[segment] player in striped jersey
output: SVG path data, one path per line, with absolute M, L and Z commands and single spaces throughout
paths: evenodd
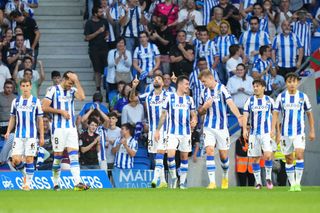
M 280 113 L 282 114 L 281 138 L 280 143 L 282 152 L 285 156 L 286 160 L 286 171 L 290 185 L 291 183 L 290 191 L 301 191 L 301 187 L 300 184 L 304 168 L 304 164 L 305 134 L 305 114 L 307 115 L 309 122 L 309 140 L 313 141 L 315 138 L 314 121 L 311 109 L 311 105 L 307 95 L 297 89 L 300 78 L 296 73 L 288 73 L 286 76 L 286 86 L 287 90 L 278 95 L 274 108 L 272 124 L 271 137 L 274 137 L 276 122 L 277 121 Z M 294 169 L 293 163 L 293 151 L 295 153 L 296 164 Z
M 166 128 L 167 122 L 161 130 L 160 140 L 155 142 L 153 133 L 154 134 L 159 123 L 160 118 L 163 105 L 168 94 L 163 89 L 163 77 L 160 73 L 154 76 L 154 80 L 153 84 L 154 90 L 151 91 L 138 96 L 138 97 L 135 96 L 136 90 L 135 90 L 140 81 L 137 78 L 133 80 L 132 85 L 132 89 L 130 95 L 130 100 L 136 100 L 136 102 L 139 97 L 140 102 L 145 102 L 148 118 L 149 133 L 148 136 L 148 153 L 155 155 L 155 166 L 154 177 L 151 184 L 152 188 L 156 188 L 159 177 L 160 177 L 160 183 L 159 188 L 168 187 L 165 179 L 163 161 L 164 156 L 166 148 L 166 136 L 167 136 L 166 132 L 167 130 Z
M 219 4 L 219 0 L 204 0 L 200 1 L 202 2 L 202 12 L 201 10 L 203 17 L 203 21 L 202 25 L 206 26 L 211 20 L 211 12 L 212 8 L 218 5 Z
M 246 141 L 249 138 L 248 156 L 254 159 L 253 165 L 252 165 L 255 178 L 256 182 L 256 189 L 262 189 L 260 161 L 261 156 L 265 160 L 266 176 L 267 189 L 272 189 L 273 187 L 271 178 L 272 170 L 272 143 L 270 135 L 272 118 L 272 114 L 274 103 L 273 99 L 268 96 L 264 95 L 266 84 L 264 80 L 260 79 L 255 79 L 252 84 L 254 89 L 254 95 L 248 98 L 244 106 L 243 133 L 243 137 Z M 251 129 L 250 127 L 250 135 L 248 134 L 247 127 L 247 121 L 250 116 Z
M 258 58 L 260 45 L 261 46 L 270 44 L 270 42 L 268 34 L 264 31 L 260 31 L 259 28 L 259 18 L 253 16 L 250 20 L 250 30 L 246 31 L 241 35 L 239 40 L 239 44 L 243 45 L 244 50 L 245 54 L 249 59 L 249 63 L 251 64 Z
M 172 83 L 170 74 L 166 73 L 165 73 L 162 75 L 162 71 L 161 70 L 157 70 L 154 72 L 154 76 L 159 75 L 161 74 L 163 78 L 163 85 L 162 90 L 163 90 L 168 93 L 172 93 L 176 92 L 176 90 L 174 86 L 171 86 L 171 82 Z M 154 88 L 153 84 L 150 84 L 146 87 L 145 92 L 146 93 L 148 93 L 155 89 Z M 174 72 L 173 73 L 174 75 Z
M 184 76 L 179 76 L 176 82 L 177 88 L 177 92 L 172 94 L 168 95 L 165 101 L 158 126 L 154 135 L 155 141 L 160 141 L 160 132 L 162 127 L 165 122 L 166 117 L 168 117 L 168 138 L 167 151 L 169 172 L 171 176 L 172 182 L 171 188 L 175 188 L 177 180 L 176 172 L 175 157 L 177 146 L 181 154 L 180 177 L 180 188 L 185 190 L 186 186 L 186 181 L 188 169 L 188 153 L 191 152 L 191 128 L 194 128 L 197 124 L 197 118 L 194 103 L 192 97 L 186 95 L 189 91 L 189 82 L 188 77 Z
M 271 58 L 271 47 L 268 45 L 264 45 L 259 48 L 260 57 L 254 62 L 252 72 L 252 77 L 255 79 L 262 79 L 264 80 L 266 84 L 265 89 L 265 93 L 266 95 L 270 95 L 272 93 L 273 87 L 272 89 L 271 78 L 271 70 L 276 68 L 275 67 L 274 64 Z
M 204 120 L 203 126 L 204 142 L 204 146 L 206 147 L 207 159 L 206 163 L 210 182 L 207 188 L 210 189 L 216 189 L 215 176 L 215 171 L 214 150 L 215 144 L 218 150 L 219 149 L 221 164 L 223 170 L 222 189 L 228 189 L 228 175 L 229 165 L 228 152 L 230 145 L 230 140 L 229 133 L 227 125 L 227 104 L 233 113 L 238 119 L 240 126 L 242 123 L 242 115 L 240 114 L 238 109 L 232 100 L 230 95 L 225 86 L 221 84 L 216 82 L 213 75 L 209 70 L 205 70 L 200 73 L 198 77 L 206 88 L 203 93 L 201 97 L 201 101 L 199 111 L 198 109 L 200 115 L 205 115 Z
M 134 162 L 134 156 L 135 156 L 138 149 L 138 142 L 132 137 L 134 133 L 134 128 L 130 123 L 126 123 L 121 125 L 121 137 L 118 138 L 114 143 L 112 151 L 115 155 L 115 160 L 114 165 L 116 168 L 123 169 L 129 169 L 133 168 Z
M 293 33 L 291 32 L 290 25 L 289 21 L 285 20 L 287 21 L 283 21 L 281 27 L 283 32 L 279 34 L 274 38 L 272 46 L 273 51 L 272 55 L 273 59 L 279 68 L 279 75 L 285 76 L 288 72 L 294 72 L 297 67 L 298 69 L 301 65 L 302 60 L 303 56 L 303 48 L 299 38 Z M 298 55 L 298 59 L 296 59 L 297 54 Z M 297 51 L 298 48 L 298 53 Z
M 199 28 L 199 38 L 201 42 L 198 45 L 195 49 L 196 50 L 195 55 L 194 67 L 195 66 L 196 66 L 198 59 L 202 57 L 206 58 L 208 65 L 209 68 L 216 69 L 217 66 L 219 62 L 219 58 L 215 42 L 211 40 L 209 40 L 209 36 L 207 28 L 203 27 L 201 28 Z
M 63 81 L 59 85 L 51 87 L 47 93 L 43 101 L 43 109 L 45 112 L 53 114 L 52 127 L 54 159 L 52 168 L 53 170 L 53 178 L 54 190 L 56 191 L 60 190 L 59 183 L 61 162 L 64 149 L 67 149 L 69 155 L 71 170 L 75 185 L 74 190 L 86 190 L 90 188 L 81 182 L 78 152 L 79 148 L 78 141 L 78 135 L 75 123 L 74 100 L 75 98 L 81 101 L 85 99 L 85 94 L 77 75 L 71 71 L 66 71 L 63 76 Z
M 160 66 L 160 53 L 157 46 L 154 44 L 149 42 L 149 38 L 148 34 L 144 31 L 140 33 L 139 32 L 140 40 L 140 44 L 137 48 L 136 46 L 133 56 L 133 65 L 134 69 L 138 72 L 140 82 L 139 89 L 140 92 L 143 93 L 145 89 L 146 83 L 151 83 L 147 81 L 153 76 L 154 71 L 156 71 Z
M 39 141 L 41 147 L 44 143 L 44 131 L 42 115 L 43 115 L 40 100 L 35 97 L 31 95 L 31 91 L 32 85 L 30 80 L 22 79 L 20 82 L 20 88 L 22 92 L 22 95 L 14 99 L 12 103 L 9 122 L 8 126 L 7 131 L 4 137 L 7 140 L 11 131 L 15 128 L 15 135 L 13 144 L 12 149 L 12 161 L 16 169 L 21 171 L 23 175 L 24 181 L 22 188 L 24 190 L 29 191 L 34 172 L 34 157 L 36 156 L 37 148 L 37 126 L 38 124 L 40 136 Z M 25 158 L 26 164 L 24 164 L 22 158 Z

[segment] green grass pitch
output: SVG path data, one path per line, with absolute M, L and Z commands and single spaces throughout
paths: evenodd
M 186 190 L 156 189 L 93 189 L 81 192 L 69 190 L 64 190 L 59 192 L 49 191 L 32 191 L 28 192 L 20 191 L 0 191 L 0 213 L 34 213 L 32 212 L 46 213 L 53 212 L 58 213 L 62 212 L 64 213 L 83 212 L 87 213 L 114 212 L 151 212 L 160 212 L 164 213 L 171 212 L 204 212 L 208 213 L 213 212 L 235 212 L 239 213 L 246 212 L 254 212 L 258 213 L 262 212 L 283 213 L 320 212 L 320 187 L 302 187 L 302 192 L 288 192 L 288 187 L 277 187 L 272 190 L 268 190 L 264 187 L 261 191 L 250 188 L 233 187 L 227 190 L 209 190 L 202 188 L 191 188 Z

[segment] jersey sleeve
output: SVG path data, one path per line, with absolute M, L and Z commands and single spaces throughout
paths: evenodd
M 134 51 L 133 58 L 134 59 L 138 59 L 138 52 L 139 48 L 137 46 Z
M 146 92 L 146 93 L 139 95 L 138 97 L 140 101 L 141 102 L 145 102 L 147 97 L 149 93 Z
M 133 138 L 131 145 L 130 143 L 130 148 L 135 152 L 137 152 L 138 148 L 138 142 L 134 139 Z
M 121 137 L 118 137 L 115 141 L 113 145 L 113 149 L 114 148 L 119 144 L 120 144 Z
M 160 53 L 157 45 L 153 44 L 154 46 L 154 53 L 156 57 L 160 57 Z
M 36 109 L 36 116 L 38 117 L 42 117 L 43 116 L 43 112 L 40 100 L 38 99 L 37 98 Z
M 281 94 L 279 94 L 275 102 L 274 106 L 274 110 L 279 112 L 280 110 L 281 112 Z
M 190 99 L 190 110 L 193 111 L 195 110 L 195 107 L 194 100 L 191 96 Z
M 53 85 L 48 91 L 46 94 L 45 99 L 47 99 L 51 101 L 53 100 L 53 97 L 55 93 L 56 89 L 55 85 L 54 87 Z
M 225 96 L 225 100 L 231 99 L 231 95 L 230 94 L 224 85 L 223 84 L 221 90 L 222 88 L 222 94 Z
M 168 96 L 167 96 L 163 104 L 162 109 L 166 111 L 170 110 L 169 109 L 170 99 L 171 95 L 170 95 Z
M 11 106 L 10 115 L 12 116 L 16 116 L 16 111 L 17 113 L 16 106 L 16 97 L 12 102 Z
M 307 95 L 304 95 L 304 110 L 307 112 L 312 111 L 312 107 L 311 104 Z
M 199 104 L 201 107 L 205 102 L 205 96 L 204 98 L 205 94 L 205 91 L 206 89 L 202 91 L 201 94 Z
M 249 113 L 250 108 L 249 110 L 250 101 L 250 98 L 248 98 L 244 105 L 243 111 Z
M 273 99 L 271 98 L 270 97 L 271 107 L 271 111 L 275 110 L 274 109 L 275 103 Z

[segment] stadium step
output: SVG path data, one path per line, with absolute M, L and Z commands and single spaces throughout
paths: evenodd
M 35 9 L 35 19 L 38 23 L 41 34 L 40 42 L 39 59 L 43 61 L 46 79 L 43 83 L 40 90 L 40 97 L 44 97 L 46 90 L 46 88 L 52 85 L 51 78 L 51 71 L 56 70 L 60 71 L 62 75 L 66 70 L 71 70 L 77 73 L 86 94 L 86 100 L 82 102 L 75 102 L 76 113 L 81 109 L 84 103 L 92 100 L 92 96 L 96 90 L 94 81 L 92 68 L 90 60 L 88 56 L 88 43 L 84 41 L 83 30 L 84 23 L 82 16 L 84 8 L 84 4 L 85 0 L 41 0 L 39 4 L 39 8 Z

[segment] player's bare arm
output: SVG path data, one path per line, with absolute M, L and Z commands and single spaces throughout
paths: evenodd
M 278 119 L 278 113 L 277 111 L 273 111 L 272 118 L 272 123 L 270 135 L 272 139 L 273 137 L 274 139 L 276 126 Z
M 39 145 L 42 146 L 44 145 L 44 130 L 43 117 L 38 117 L 37 119 L 39 131 L 40 136 L 39 139 Z
M 197 115 L 195 110 L 192 110 L 191 113 L 191 123 L 190 123 L 192 128 L 196 127 L 197 123 Z
M 228 105 L 233 114 L 237 117 L 240 127 L 241 126 L 243 122 L 242 119 L 243 121 L 243 115 L 241 115 L 237 107 L 234 103 L 233 100 L 230 99 L 225 102 L 228 104 Z
M 68 73 L 68 75 L 69 79 L 73 81 L 77 90 L 75 94 L 76 99 L 82 101 L 85 99 L 85 94 L 83 89 L 81 85 L 77 75 L 74 73 Z
M 15 125 L 15 116 L 13 115 L 11 115 L 9 121 L 6 134 L 4 136 L 5 139 L 8 140 L 10 132 L 11 132 Z
M 138 81 L 137 74 L 135 78 L 132 82 L 132 90 L 130 91 L 130 95 L 129 97 L 130 101 L 138 101 L 138 97 L 136 95 L 136 87 L 137 87 L 139 83 L 139 79 Z
M 164 123 L 167 115 L 167 111 L 163 110 L 161 114 L 158 126 L 156 131 L 154 135 L 154 138 L 156 142 L 158 142 L 160 138 L 160 130 Z
M 248 138 L 247 123 L 249 114 L 246 112 L 244 112 L 243 117 L 242 127 L 243 131 L 243 137 L 246 141 Z
M 315 133 L 314 124 L 314 120 L 313 115 L 311 111 L 309 111 L 306 113 L 308 118 L 309 124 L 309 139 L 310 141 L 314 141 L 315 139 Z

